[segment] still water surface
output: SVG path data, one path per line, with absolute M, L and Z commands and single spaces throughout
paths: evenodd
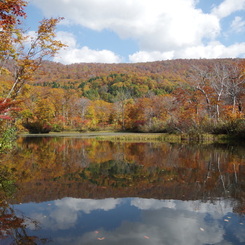
M 174 144 L 157 142 L 147 143 L 140 142 L 128 143 L 101 141 L 94 139 L 46 137 L 28 137 L 19 139 L 17 150 L 12 154 L 4 157 L 1 163 L 1 171 L 2 175 L 1 192 L 0 244 L 131 244 L 173 245 L 182 244 L 194 245 L 203 244 L 245 244 L 245 147 L 241 145 L 206 145 Z

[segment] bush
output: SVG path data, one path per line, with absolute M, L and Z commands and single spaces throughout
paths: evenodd
M 62 125 L 58 124 L 53 124 L 52 127 L 52 131 L 55 132 L 60 132 L 64 130 L 64 127 Z
M 28 123 L 24 123 L 23 126 L 30 132 L 28 133 L 34 134 L 45 133 L 49 133 L 51 130 L 52 129 L 51 126 L 45 123 L 39 122 L 26 122 Z
M 13 147 L 13 143 L 16 137 L 16 132 L 15 128 L 10 128 L 6 130 L 1 133 L 0 138 L 0 152 L 2 152 L 8 149 L 11 149 Z

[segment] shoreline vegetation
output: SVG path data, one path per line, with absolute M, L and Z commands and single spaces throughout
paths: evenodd
M 194 135 L 182 134 L 155 133 L 141 133 L 129 132 L 107 131 L 88 132 L 66 131 L 63 132 L 52 132 L 44 134 L 36 134 L 22 133 L 18 134 L 18 137 L 68 137 L 91 138 L 95 138 L 98 140 L 103 140 L 117 142 L 158 142 L 181 143 L 201 143 L 205 144 L 214 143 L 227 143 L 235 141 L 239 141 L 235 138 L 222 134 L 217 135 L 213 134 L 198 134 Z

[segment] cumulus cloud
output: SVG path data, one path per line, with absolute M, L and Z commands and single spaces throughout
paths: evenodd
M 76 37 L 71 33 L 61 31 L 57 33 L 57 39 L 62 41 L 63 43 L 67 45 L 67 47 L 59 51 L 59 53 L 55 56 L 53 60 L 56 62 L 60 62 L 64 64 L 81 63 L 81 62 L 90 63 L 97 63 L 95 62 L 104 63 L 119 63 L 121 60 L 121 58 L 113 52 L 109 50 L 93 50 L 89 48 L 86 46 L 81 47 L 77 44 Z
M 38 5 L 44 12 L 47 16 L 51 16 L 55 13 L 71 20 L 75 23 L 99 31 L 105 29 L 109 29 L 115 32 L 122 38 L 132 38 L 138 41 L 142 49 L 149 51 L 166 51 L 170 49 L 201 43 L 203 38 L 214 38 L 220 33 L 220 27 L 218 18 L 213 15 L 204 13 L 199 9 L 195 8 L 196 0 L 154 0 L 150 1 L 146 0 L 121 0 L 117 1 L 111 0 L 93 0 L 89 1 L 83 0 L 52 0 L 34 0 L 34 3 Z
M 245 0 L 225 0 L 221 3 L 213 8 L 210 13 L 204 13 L 201 9 L 197 7 L 198 0 L 117 0 L 89 0 L 33 0 L 34 4 L 43 10 L 47 18 L 56 15 L 65 17 L 69 25 L 76 24 L 97 31 L 109 30 L 115 33 L 122 39 L 127 39 L 134 40 L 139 45 L 139 51 L 130 55 L 129 62 L 138 62 L 160 60 L 179 58 L 215 58 L 244 56 L 243 43 L 226 47 L 221 43 L 217 43 L 222 33 L 221 19 L 226 17 L 237 11 L 245 9 Z M 92 50 L 88 47 L 80 47 L 76 44 L 72 43 L 71 47 L 64 51 L 60 52 L 59 56 L 55 57 L 55 61 L 62 62 L 66 64 L 81 62 L 94 62 L 117 63 L 122 61 L 123 59 L 113 52 L 109 50 Z M 231 26 L 239 33 L 244 26 L 244 23 L 240 17 L 236 17 Z M 240 52 L 237 50 L 241 48 Z
M 235 12 L 241 10 L 245 10 L 245 0 L 224 0 L 221 4 L 213 9 L 212 13 L 220 18 L 222 18 L 226 17 Z
M 241 43 L 237 43 L 233 45 L 226 46 L 221 43 L 217 41 L 213 41 L 206 45 L 200 45 L 187 47 L 182 49 L 165 52 L 161 52 L 157 51 L 153 52 L 141 51 L 135 53 L 129 56 L 129 62 L 144 62 L 158 60 L 174 59 L 181 58 L 208 58 L 212 59 L 213 58 L 235 58 L 239 56 L 245 59 L 245 42 Z

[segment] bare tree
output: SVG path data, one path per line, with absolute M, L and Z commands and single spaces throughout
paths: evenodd
M 204 96 L 206 104 L 206 108 L 207 112 L 211 118 L 211 103 L 210 86 L 210 71 L 208 67 L 202 68 L 197 66 L 193 66 L 192 68 L 192 72 L 190 74 L 190 78 L 189 80 L 190 84 L 194 90 L 200 91 L 203 96 Z
M 216 116 L 217 120 L 219 120 L 220 114 L 220 105 L 221 99 L 225 92 L 225 85 L 227 84 L 229 76 L 229 72 L 228 68 L 225 64 L 219 63 L 218 63 L 214 65 L 213 69 L 210 74 L 209 79 L 210 81 L 210 85 L 214 92 L 215 96 L 215 100 Z
M 82 119 L 84 119 L 87 109 L 90 104 L 91 101 L 88 99 L 84 97 L 81 98 L 77 100 L 79 101 L 76 102 L 76 106 L 80 114 Z
M 229 72 L 229 77 L 228 81 L 225 85 L 225 91 L 228 98 L 232 104 L 232 112 L 235 113 L 237 107 L 239 112 L 243 111 L 242 110 L 242 107 L 240 99 L 241 95 L 244 93 L 245 87 L 244 89 L 245 79 L 245 73 L 241 67 L 238 64 L 235 65 L 230 67 Z
M 130 91 L 126 90 L 127 91 L 123 90 L 119 92 L 118 92 L 114 99 L 115 101 L 115 106 L 116 110 L 118 113 L 119 117 L 119 121 L 121 121 L 122 126 L 122 130 L 125 130 L 125 110 L 127 102 L 127 100 L 131 98 L 132 97 Z

